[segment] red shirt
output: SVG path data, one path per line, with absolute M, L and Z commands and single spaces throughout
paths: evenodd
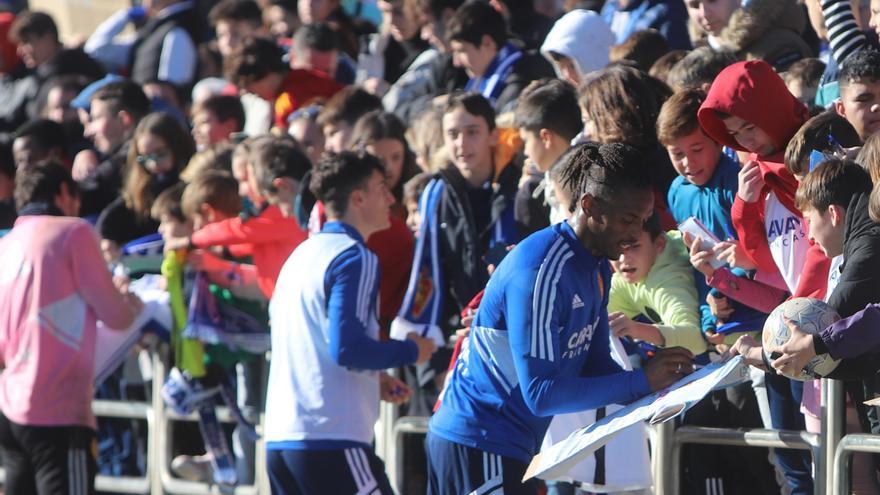
M 261 290 L 267 298 L 271 298 L 277 278 L 284 263 L 296 247 L 309 236 L 294 218 L 286 218 L 276 206 L 269 206 L 259 216 L 243 221 L 239 216 L 210 224 L 193 233 L 191 239 L 194 246 L 198 248 L 206 248 L 212 246 L 233 246 L 250 245 L 250 250 L 257 273 L 257 280 Z M 243 251 L 236 250 L 235 254 L 240 255 Z
M 331 76 L 319 71 L 308 69 L 293 69 L 287 74 L 282 82 L 280 91 L 274 103 L 274 122 L 276 127 L 286 130 L 288 126 L 287 119 L 294 111 L 315 98 L 322 98 L 329 99 L 345 86 L 335 81 Z

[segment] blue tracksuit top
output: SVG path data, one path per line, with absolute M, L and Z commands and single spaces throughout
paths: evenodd
M 630 401 L 651 392 L 643 371 L 625 372 L 611 359 L 607 307 L 611 270 L 607 260 L 594 257 L 583 246 L 568 223 L 564 222 L 538 231 L 516 246 L 495 271 L 488 284 L 469 336 L 456 364 L 441 405 L 429 424 L 431 433 L 453 442 L 526 462 L 538 452 L 552 415 L 597 408 L 609 404 Z

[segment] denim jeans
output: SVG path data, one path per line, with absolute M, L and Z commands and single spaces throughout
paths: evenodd
M 805 430 L 805 423 L 803 415 L 800 411 L 800 407 L 803 391 L 803 383 L 778 375 L 767 373 L 766 378 L 766 385 L 773 429 Z M 811 495 L 813 491 L 813 483 L 811 457 L 809 451 L 786 449 L 775 449 L 778 465 L 782 470 L 793 495 Z

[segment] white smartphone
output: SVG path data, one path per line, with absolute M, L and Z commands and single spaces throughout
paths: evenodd
M 686 233 L 693 237 L 700 237 L 701 241 L 701 249 L 710 251 L 721 241 L 696 218 L 692 216 L 679 224 L 678 228 L 682 233 Z M 710 264 L 715 270 L 725 265 L 725 263 L 714 256 L 710 260 Z

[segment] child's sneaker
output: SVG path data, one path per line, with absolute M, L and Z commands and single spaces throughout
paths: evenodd
M 205 454 L 198 456 L 179 455 L 172 460 L 171 467 L 172 472 L 179 477 L 186 480 L 196 482 L 209 482 L 213 477 L 210 454 Z

